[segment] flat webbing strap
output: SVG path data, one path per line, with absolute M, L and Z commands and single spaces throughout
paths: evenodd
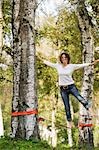
M 91 123 L 88 124 L 84 123 L 80 123 L 79 122 L 78 127 L 92 127 L 94 125 Z
M 38 114 L 38 110 L 36 108 L 35 110 L 27 111 L 14 112 L 12 112 L 12 116 L 14 117 L 19 116 L 29 115 L 34 114 Z

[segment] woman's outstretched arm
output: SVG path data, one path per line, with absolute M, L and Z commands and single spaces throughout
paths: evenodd
M 90 66 L 94 65 L 99 62 L 99 59 L 95 60 L 94 62 L 90 63 L 77 64 L 73 64 L 73 66 L 74 70 L 75 70 L 89 66 Z
M 47 60 L 46 60 L 42 57 L 38 56 L 39 60 L 40 60 L 45 64 L 51 67 L 56 68 L 57 68 L 57 63 L 53 63 Z

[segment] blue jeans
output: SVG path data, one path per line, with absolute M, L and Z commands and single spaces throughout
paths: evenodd
M 76 84 L 72 84 L 65 87 L 66 86 L 60 86 L 60 91 L 61 95 L 65 108 L 67 119 L 69 121 L 71 121 L 72 120 L 71 115 L 70 107 L 69 98 L 69 94 L 71 94 L 76 97 L 79 102 L 83 104 L 82 105 L 88 110 L 88 101 L 83 98 L 80 94 L 78 90 L 75 85 Z

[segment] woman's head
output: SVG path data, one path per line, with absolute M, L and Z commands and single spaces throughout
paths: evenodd
M 70 61 L 70 58 L 69 54 L 68 54 L 64 52 L 62 52 L 59 57 L 60 61 L 62 64 L 67 62 L 68 65 Z

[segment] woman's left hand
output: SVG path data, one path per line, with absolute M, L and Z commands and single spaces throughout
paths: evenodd
M 99 63 L 99 59 L 98 59 L 94 61 L 95 65 L 98 61 Z
M 91 63 L 91 65 L 95 65 L 98 61 L 99 63 L 99 59 L 95 60 L 95 61 Z

